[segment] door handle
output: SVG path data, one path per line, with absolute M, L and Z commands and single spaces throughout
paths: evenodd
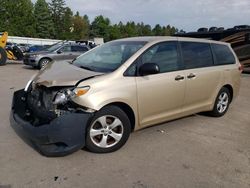
M 195 74 L 191 73 L 186 77 L 189 79 L 195 78 L 197 76 Z
M 175 77 L 175 80 L 178 81 L 184 80 L 185 77 L 180 75 L 179 75 Z

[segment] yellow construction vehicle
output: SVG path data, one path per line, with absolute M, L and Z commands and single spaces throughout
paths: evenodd
M 16 58 L 13 53 L 13 52 L 10 51 L 5 49 L 8 37 L 8 33 L 6 32 L 2 32 L 4 33 L 0 33 L 0 65 L 5 65 L 7 60 L 8 59 L 12 60 L 16 60 Z

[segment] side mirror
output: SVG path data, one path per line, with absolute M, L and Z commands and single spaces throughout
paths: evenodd
M 63 51 L 59 50 L 58 49 L 57 54 L 61 54 L 62 52 Z
M 158 65 L 154 63 L 147 63 L 143 64 L 142 66 L 140 66 L 139 70 L 139 74 L 142 76 L 150 75 L 154 74 L 158 74 L 160 71 L 160 69 Z

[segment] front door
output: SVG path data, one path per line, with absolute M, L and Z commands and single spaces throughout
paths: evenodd
M 138 60 L 139 66 L 146 63 L 154 63 L 158 65 L 160 69 L 160 73 L 153 75 L 144 76 L 140 76 L 136 77 L 137 89 L 138 102 L 139 116 L 140 125 L 144 127 L 154 124 L 160 123 L 177 117 L 181 114 L 182 110 L 182 106 L 184 101 L 185 91 L 185 84 L 186 84 L 184 72 L 182 69 L 178 47 L 178 42 L 174 41 L 170 41 L 157 44 L 148 49 Z
M 65 45 L 67 46 L 64 46 L 60 49 L 59 49 L 57 54 L 55 55 L 53 59 L 56 60 L 72 60 L 74 59 L 73 54 L 71 48 L 71 46 L 69 45 Z

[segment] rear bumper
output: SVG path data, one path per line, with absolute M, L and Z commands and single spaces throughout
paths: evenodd
M 59 117 L 53 120 L 49 123 L 36 127 L 27 121 L 22 118 L 25 113 L 25 101 L 23 101 L 25 94 L 24 90 L 20 90 L 14 93 L 13 102 L 10 117 L 10 123 L 13 128 L 20 137 L 27 143 L 43 155 L 50 157 L 63 156 L 70 154 L 84 147 L 85 143 L 85 134 L 86 128 L 92 115 L 93 114 L 75 113 L 70 113 Z

